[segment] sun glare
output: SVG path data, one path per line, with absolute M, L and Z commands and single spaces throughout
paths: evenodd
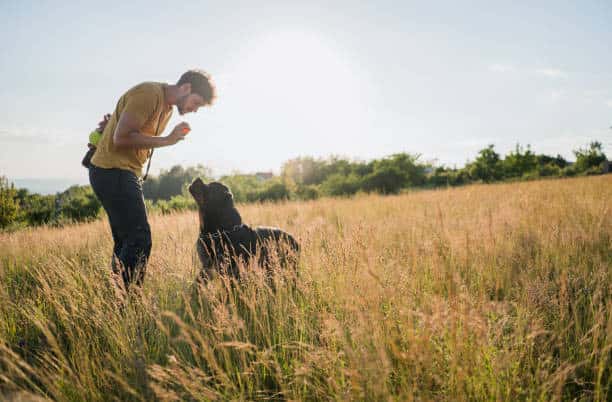
M 226 92 L 227 106 L 245 108 L 253 112 L 260 112 L 264 115 L 257 119 L 268 120 L 266 124 L 293 124 L 302 127 L 336 129 L 348 119 L 354 119 L 363 102 L 357 71 L 348 58 L 327 39 L 314 34 L 298 32 L 287 32 L 266 35 L 255 40 L 237 57 L 236 62 L 226 81 L 221 84 Z

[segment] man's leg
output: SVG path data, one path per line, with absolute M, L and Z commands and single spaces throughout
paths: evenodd
M 151 236 L 140 181 L 132 172 L 118 169 L 103 169 L 93 166 L 90 170 L 90 182 L 94 191 L 101 202 L 108 215 L 114 242 L 112 267 L 115 274 L 121 274 L 126 289 L 134 282 L 141 286 L 144 279 L 144 273 L 151 248 Z
M 145 274 L 147 261 L 150 255 L 152 245 L 150 227 L 148 222 L 142 189 L 140 181 L 133 173 L 125 171 L 122 174 L 121 188 L 124 190 L 118 203 L 123 206 L 117 209 L 116 215 L 119 215 L 118 234 L 122 241 L 121 248 L 118 252 L 117 256 L 123 265 L 124 271 L 124 280 L 126 284 L 126 288 L 133 283 L 138 286 L 142 286 Z
M 125 285 L 125 281 L 123 273 L 123 267 L 118 257 L 117 257 L 123 245 L 123 240 L 120 235 L 118 228 L 118 224 L 113 207 L 113 201 L 117 196 L 117 191 L 120 178 L 120 171 L 117 169 L 103 169 L 90 165 L 89 172 L 90 183 L 94 192 L 101 203 L 108 216 L 112 237 L 114 242 L 113 253 L 111 261 L 112 278 L 117 286 L 117 291 L 121 291 L 116 295 L 120 298 L 124 297 Z
M 111 266 L 114 273 L 118 274 L 120 269 L 119 262 L 117 256 L 122 248 L 123 242 L 119 234 L 118 227 L 116 223 L 114 224 L 108 211 L 105 206 L 105 210 L 109 218 L 111 228 L 111 232 L 114 243 L 112 260 L 111 261 Z

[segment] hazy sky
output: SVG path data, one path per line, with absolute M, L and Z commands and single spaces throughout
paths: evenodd
M 206 164 L 217 174 L 238 170 L 245 172 L 279 170 L 283 161 L 300 155 L 323 156 L 334 154 L 367 160 L 398 152 L 422 153 L 424 160 L 437 159 L 439 163 L 460 166 L 491 142 L 504 154 L 518 142 L 531 145 L 535 151 L 572 157 L 571 150 L 597 139 L 605 143 L 608 155 L 612 154 L 612 1 L 315 1 L 175 2 L 135 1 L 125 2 L 0 1 L 0 174 L 12 178 L 68 178 L 84 182 L 86 170 L 79 166 L 89 134 L 105 111 L 112 111 L 120 94 L 141 81 L 175 82 L 186 69 L 197 67 L 211 72 L 219 91 L 216 105 L 181 118 L 176 111 L 168 128 L 185 119 L 194 129 L 183 143 L 156 151 L 151 172 L 177 164 Z

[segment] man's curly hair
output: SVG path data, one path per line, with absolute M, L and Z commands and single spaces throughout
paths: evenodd
M 211 105 L 214 101 L 216 97 L 216 89 L 210 78 L 209 74 L 202 70 L 193 69 L 186 72 L 182 75 L 177 83 L 178 86 L 187 83 L 191 83 L 191 92 L 199 95 L 203 98 L 206 105 Z

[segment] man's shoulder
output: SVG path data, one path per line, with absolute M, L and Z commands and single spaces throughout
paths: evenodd
M 126 95 L 130 94 L 144 94 L 159 95 L 163 94 L 163 84 L 158 82 L 147 81 L 138 84 L 129 89 L 126 93 Z
M 121 104 L 125 105 L 129 103 L 134 107 L 145 109 L 149 110 L 152 114 L 156 110 L 160 110 L 163 106 L 165 102 L 164 84 L 157 82 L 143 82 L 134 86 L 124 93 L 119 102 Z

